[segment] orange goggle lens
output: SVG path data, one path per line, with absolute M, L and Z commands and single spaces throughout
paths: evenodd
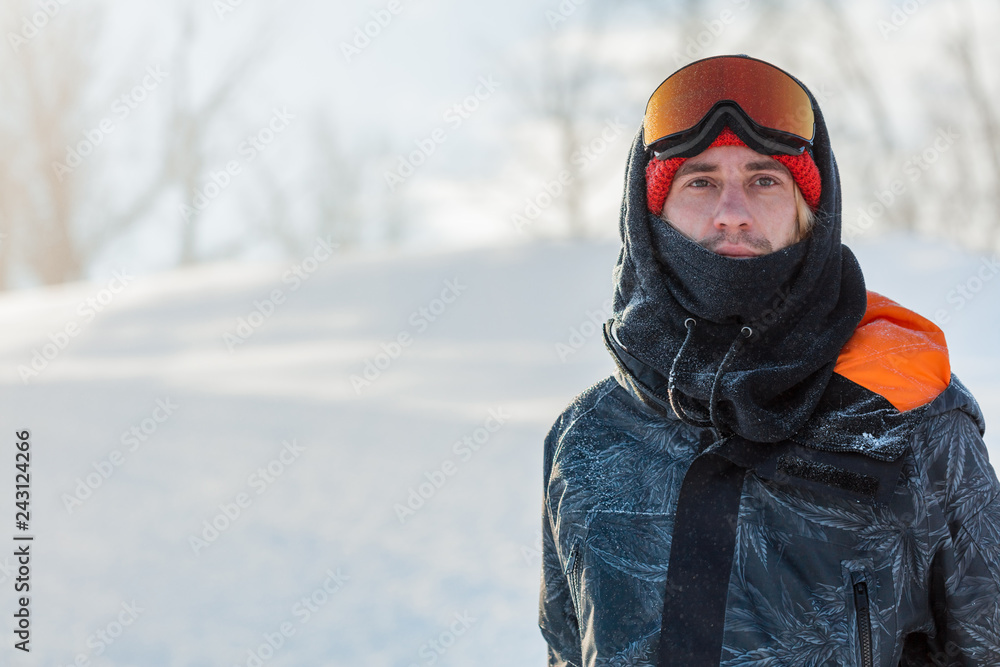
M 735 102 L 752 121 L 764 130 L 789 135 L 789 139 L 811 144 L 814 137 L 814 116 L 809 96 L 800 84 L 783 71 L 763 61 L 741 56 L 718 56 L 694 62 L 671 75 L 656 89 L 648 101 L 643 124 L 644 142 L 646 149 L 658 142 L 689 132 L 721 101 Z

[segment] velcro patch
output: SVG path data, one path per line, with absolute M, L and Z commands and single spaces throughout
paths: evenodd
M 877 494 L 879 486 L 879 479 L 873 476 L 841 468 L 828 464 L 811 461 L 792 455 L 786 454 L 779 457 L 777 464 L 777 471 L 786 475 L 800 478 L 810 481 L 837 487 L 849 491 L 874 499 Z

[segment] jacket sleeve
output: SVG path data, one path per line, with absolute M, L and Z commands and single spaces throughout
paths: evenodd
M 545 440 L 542 527 L 542 566 L 539 609 L 539 627 L 548 647 L 548 667 L 582 667 L 581 644 L 577 619 L 566 576 L 563 572 L 554 537 L 553 526 L 554 517 L 550 514 L 547 488 L 551 471 L 553 452 L 559 437 L 563 420 L 562 416 L 553 426 Z
M 1000 485 L 989 461 L 980 426 L 967 413 L 953 410 L 935 419 L 931 428 L 929 450 L 932 454 L 927 471 L 931 503 L 941 509 L 942 519 L 938 547 L 932 555 L 929 593 L 935 631 L 927 644 L 926 664 L 945 665 L 1000 665 L 1000 498 Z

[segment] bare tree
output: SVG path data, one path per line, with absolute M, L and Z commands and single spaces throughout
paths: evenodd
M 99 40 L 105 17 L 98 8 L 72 8 L 2 52 L 1 74 L 7 94 L 4 109 L 0 110 L 0 145 L 8 149 L 0 172 L 0 233 L 7 235 L 0 240 L 0 284 L 5 285 L 12 272 L 19 271 L 46 285 L 81 278 L 89 261 L 143 220 L 170 189 L 179 186 L 187 203 L 208 173 L 210 135 L 234 101 L 235 92 L 267 49 L 259 38 L 221 77 L 205 98 L 196 102 L 191 99 L 191 71 L 204 65 L 190 60 L 195 30 L 194 5 L 188 5 L 183 13 L 181 35 L 170 76 L 173 86 L 172 107 L 163 136 L 163 155 L 154 174 L 141 186 L 124 188 L 101 171 L 102 160 L 86 157 L 100 140 L 96 126 L 100 119 L 93 101 L 111 99 L 95 84 L 100 73 L 93 59 L 94 42 Z M 40 13 L 24 0 L 6 6 L 4 34 L 18 33 L 25 17 Z M 199 214 L 197 208 L 188 225 L 182 226 L 181 263 L 195 261 Z M 15 254 L 23 267 L 11 264 Z
M 17 210 L 22 208 L 24 204 L 20 201 L 23 190 L 13 186 L 17 181 L 12 165 L 13 160 L 0 160 L 0 291 L 8 288 L 8 276 L 11 269 L 12 261 L 13 229 L 18 216 Z M 10 140 L 10 135 L 7 131 L 0 129 L 0 154 L 11 156 L 15 154 L 16 144 Z
M 316 166 L 313 172 L 316 178 L 315 200 L 318 208 L 317 230 L 320 235 L 332 235 L 341 250 L 349 250 L 360 245 L 363 217 L 361 197 L 366 160 L 349 154 L 335 133 L 328 118 L 320 115 L 314 124 Z
M 82 132 L 81 120 L 89 115 L 84 93 L 93 76 L 89 41 L 99 23 L 99 14 L 94 10 L 86 27 L 79 21 L 53 21 L 28 33 L 22 21 L 33 12 L 26 1 L 7 6 L 7 33 L 29 38 L 9 42 L 10 50 L 3 50 L 3 77 L 7 96 L 1 128 L 6 163 L 0 174 L 4 243 L 1 253 L 5 280 L 16 267 L 9 262 L 15 250 L 23 265 L 22 269 L 44 284 L 53 284 L 77 278 L 82 274 L 85 259 L 79 245 L 75 216 L 81 195 L 81 179 L 68 178 L 56 166 L 66 161 L 67 146 L 76 144 Z
M 846 93 L 855 96 L 867 111 L 870 130 L 866 132 L 865 149 L 856 154 L 861 158 L 859 183 L 876 184 L 886 181 L 905 161 L 904 152 L 893 130 L 893 124 L 882 95 L 876 62 L 859 36 L 861 31 L 850 21 L 847 8 L 838 0 L 824 0 L 820 3 L 831 22 L 831 51 L 840 54 L 833 62 L 839 67 L 843 79 L 848 86 Z M 901 229 L 914 229 L 918 221 L 917 195 L 911 191 L 899 196 L 892 206 L 886 206 L 881 225 Z
M 602 76 L 601 67 L 595 60 L 603 34 L 600 30 L 591 31 L 583 17 L 573 17 L 584 25 L 577 28 L 566 26 L 543 38 L 531 49 L 525 52 L 515 74 L 512 89 L 531 119 L 541 120 L 550 133 L 553 150 L 547 150 L 548 143 L 533 141 L 523 157 L 532 165 L 529 169 L 539 174 L 538 182 L 551 182 L 562 174 L 560 194 L 552 195 L 552 208 L 562 220 L 566 236 L 575 239 L 586 238 L 590 233 L 590 225 L 584 204 L 584 195 L 588 192 L 587 161 L 580 158 L 580 149 L 591 137 L 590 132 L 600 125 L 601 111 L 606 108 L 597 98 Z M 530 231 L 537 236 L 541 232 L 534 226 Z
M 168 136 L 164 178 L 180 186 L 185 213 L 181 234 L 180 264 L 185 265 L 198 261 L 197 242 L 203 209 L 195 204 L 199 188 L 207 180 L 212 166 L 211 136 L 232 109 L 237 92 L 246 82 L 268 50 L 269 41 L 262 35 L 250 42 L 254 45 L 237 56 L 204 99 L 194 100 L 192 75 L 204 65 L 192 57 L 199 30 L 203 29 L 195 16 L 204 9 L 188 3 L 183 11 L 181 22 L 181 36 L 175 52 L 172 69 L 173 87 L 172 104 L 168 125 Z
M 586 234 L 587 222 L 582 215 L 581 196 L 583 188 L 580 164 L 572 159 L 574 153 L 582 142 L 582 125 L 587 84 L 591 74 L 587 63 L 576 54 L 560 52 L 557 42 L 548 41 L 542 59 L 540 87 L 537 100 L 542 111 L 554 128 L 558 139 L 557 163 L 561 170 L 569 171 L 570 177 L 561 198 L 569 238 L 583 238 Z
M 970 112 L 981 135 L 981 141 L 965 142 L 975 152 L 979 152 L 991 173 L 985 182 L 993 184 L 992 190 L 978 195 L 986 202 L 986 218 L 992 222 L 989 244 L 995 249 L 1000 248 L 1000 104 L 983 82 L 982 73 L 982 63 L 977 59 L 979 44 L 973 26 L 976 16 L 973 5 L 967 0 L 962 1 L 963 11 L 959 12 L 959 22 L 949 49 L 957 63 L 968 99 Z M 964 160 L 966 168 L 971 160 Z

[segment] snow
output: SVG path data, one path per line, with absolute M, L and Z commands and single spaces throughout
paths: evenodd
M 552 422 L 575 394 L 613 371 L 594 320 L 610 297 L 617 242 L 549 242 L 458 251 L 368 254 L 295 262 L 303 277 L 295 288 L 293 265 L 221 264 L 134 278 L 124 286 L 104 280 L 0 296 L 0 351 L 4 433 L 30 428 L 32 448 L 32 653 L 25 656 L 4 642 L 0 664 L 69 666 L 81 654 L 95 665 L 196 666 L 258 664 L 247 651 L 258 651 L 264 665 L 540 665 L 546 654 L 537 621 L 542 440 Z M 1000 419 L 1000 358 L 993 345 L 1000 320 L 1000 280 L 984 283 L 959 310 L 948 293 L 974 276 L 984 260 L 929 242 L 891 236 L 855 247 L 872 288 L 929 317 L 944 309 L 954 370 L 979 398 L 990 426 Z M 41 372 L 24 383 L 16 371 L 72 321 L 80 328 Z M 0 610 L 13 617 L 12 556 L 0 557 Z M 230 352 L 223 334 L 235 332 L 240 318 L 262 323 Z M 89 474 L 97 489 L 70 512 L 64 501 Z M 77 305 L 103 292 L 107 305 L 88 322 Z M 13 497 L 13 448 L 8 446 L 8 472 L 0 481 L 0 498 Z M 100 656 L 98 630 L 118 634 Z M 224 527 L 209 543 L 203 521 Z M 363 373 L 371 361 L 367 386 L 350 381 Z M 189 541 L 193 535 L 207 540 L 196 554 Z M 987 432 L 994 462 L 1000 453 Z

